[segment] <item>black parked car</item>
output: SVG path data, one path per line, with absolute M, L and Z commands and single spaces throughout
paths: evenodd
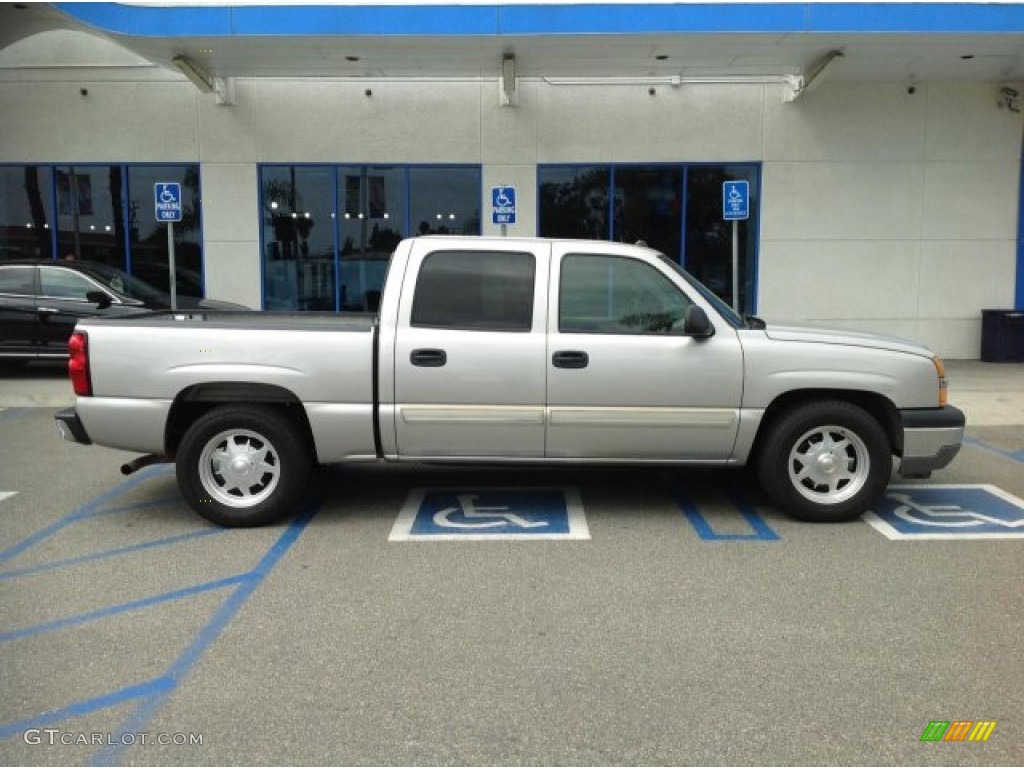
M 79 261 L 0 261 L 0 361 L 42 359 L 67 357 L 67 342 L 78 319 L 86 317 L 124 316 L 171 308 L 170 296 L 133 276 L 102 263 Z M 219 301 L 178 296 L 178 309 L 240 310 L 247 307 Z

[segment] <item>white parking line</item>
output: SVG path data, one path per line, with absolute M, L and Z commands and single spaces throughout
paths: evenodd
M 10 492 L 0 491 L 0 502 L 8 498 L 12 497 L 19 492 Z

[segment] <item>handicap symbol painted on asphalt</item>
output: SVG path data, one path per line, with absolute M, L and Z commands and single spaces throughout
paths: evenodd
M 389 535 L 389 541 L 429 540 L 586 539 L 590 538 L 578 489 L 571 488 L 554 488 L 415 489 L 411 491 Z
M 919 485 L 915 486 L 890 486 L 884 498 L 862 517 L 871 525 L 889 539 L 969 539 L 1024 538 L 1024 501 L 992 485 Z

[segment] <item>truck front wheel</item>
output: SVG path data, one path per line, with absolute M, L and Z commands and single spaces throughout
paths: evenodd
M 811 522 L 841 522 L 857 518 L 883 494 L 891 475 L 892 451 L 885 431 L 872 415 L 858 406 L 844 401 L 817 401 L 798 406 L 785 413 L 771 424 L 759 454 L 757 468 L 761 484 L 770 497 L 795 518 Z
M 205 413 L 185 433 L 177 452 L 176 468 L 179 487 L 184 497 L 199 514 L 217 524 L 230 527 L 250 527 L 269 523 L 292 511 L 302 499 L 310 469 L 309 453 L 300 431 L 285 415 L 270 407 L 247 405 L 224 405 Z

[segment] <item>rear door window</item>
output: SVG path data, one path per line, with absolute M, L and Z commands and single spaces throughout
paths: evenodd
M 36 267 L 20 265 L 13 265 L 9 266 L 0 266 L 0 294 L 18 296 L 30 296 L 34 294 L 33 283 L 33 273 Z
M 536 266 L 535 257 L 530 253 L 461 251 L 437 251 L 426 256 L 421 265 L 414 295 L 411 320 L 411 326 L 480 331 L 529 332 L 532 328 Z

